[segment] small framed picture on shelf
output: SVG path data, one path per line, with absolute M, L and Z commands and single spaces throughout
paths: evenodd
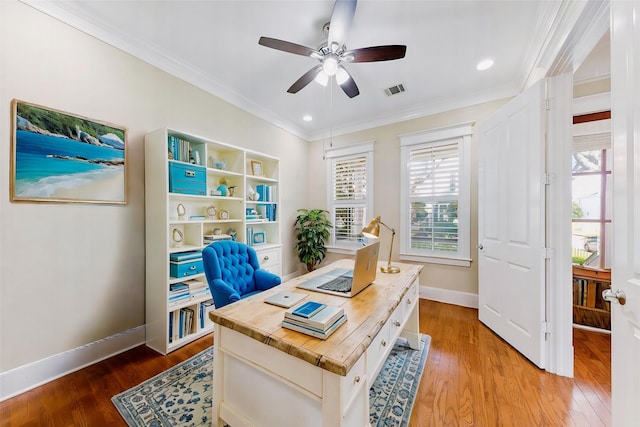
M 257 176 L 263 176 L 263 171 L 262 162 L 254 160 L 251 160 L 251 171 L 252 175 Z
M 266 243 L 266 239 L 265 232 L 254 232 L 253 235 L 253 240 L 252 244 L 255 245 L 261 245 Z

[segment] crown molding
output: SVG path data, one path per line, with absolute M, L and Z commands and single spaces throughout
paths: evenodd
M 18 0 L 21 2 L 47 15 L 130 55 L 156 67 L 163 71 L 195 86 L 229 103 L 303 139 L 308 140 L 309 136 L 299 127 L 270 113 L 270 111 L 229 90 L 217 81 L 212 79 L 197 67 L 182 60 L 178 61 L 169 54 L 137 39 L 124 37 L 106 22 L 102 22 L 98 25 L 94 24 L 84 12 L 71 3 L 60 0 Z

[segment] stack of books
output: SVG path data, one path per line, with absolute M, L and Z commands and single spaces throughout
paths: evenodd
M 169 295 L 168 299 L 169 305 L 175 305 L 187 301 L 191 299 L 189 288 L 188 284 L 182 283 L 175 283 L 170 285 Z
M 347 320 L 346 315 L 341 307 L 332 306 L 312 301 L 308 301 L 303 304 L 286 311 L 281 325 L 285 328 L 304 333 L 311 336 L 322 339 L 326 339 L 340 326 Z
M 211 298 L 210 289 L 207 282 L 200 280 L 193 279 L 182 282 L 188 286 L 189 292 L 192 300 L 195 299 L 201 299 L 202 297 L 206 297 Z

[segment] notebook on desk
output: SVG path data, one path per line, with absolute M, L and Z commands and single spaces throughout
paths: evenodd
M 317 277 L 303 281 L 296 286 L 303 289 L 346 297 L 353 297 L 364 289 L 375 280 L 377 269 L 378 256 L 380 242 L 376 242 L 363 247 L 356 251 L 355 263 L 353 269 L 343 269 L 337 268 L 329 271 Z

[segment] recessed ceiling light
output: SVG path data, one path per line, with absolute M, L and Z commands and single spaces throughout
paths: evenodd
M 493 66 L 494 62 L 492 59 L 484 59 L 477 64 L 476 69 L 480 71 L 485 70 Z
M 304 117 L 303 115 L 303 120 L 307 122 L 309 122 L 313 120 L 313 119 L 311 115 L 305 115 Z

